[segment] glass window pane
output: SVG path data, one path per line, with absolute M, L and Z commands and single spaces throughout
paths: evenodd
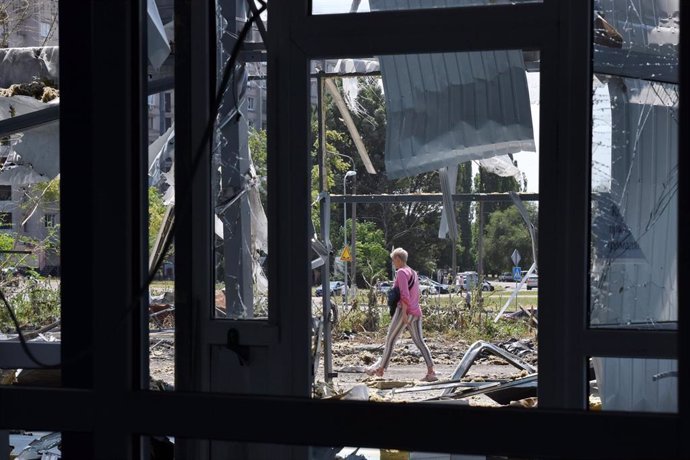
M 0 453 L 7 453 L 8 458 L 31 459 L 57 459 L 61 458 L 61 444 L 62 436 L 60 432 L 55 432 L 38 430 L 14 429 L 16 430 L 0 431 Z
M 39 2 L 4 2 L 1 21 L 3 33 L 0 39 L 0 289 L 8 302 L 0 304 L 0 384 L 51 387 L 61 386 L 59 369 L 41 369 L 46 365 L 54 365 L 60 361 L 60 186 L 59 118 L 56 110 L 60 97 L 58 30 L 58 0 L 47 0 Z M 26 121 L 24 130 L 9 130 L 3 122 L 10 119 Z M 19 332 L 28 343 L 31 354 L 27 355 L 21 348 Z M 38 123 L 35 116 L 40 113 L 55 114 Z
M 513 403 L 533 408 L 536 394 L 538 286 L 534 232 L 538 214 L 538 174 L 539 52 L 503 51 L 403 55 L 312 61 L 312 209 L 313 333 L 314 397 L 339 397 L 396 401 L 453 400 L 472 405 L 503 406 Z M 390 313 L 386 298 L 397 277 L 390 255 L 392 248 L 404 248 L 412 275 L 412 321 L 419 321 L 419 331 L 402 332 L 400 313 Z M 436 382 L 429 373 L 432 361 Z
M 6 158 L 0 169 L 0 183 L 5 188 L 6 200 L 0 201 L 0 287 L 8 303 L 0 303 L 0 354 L 5 362 L 0 361 L 3 376 L 1 383 L 51 387 L 60 385 L 59 369 L 39 369 L 44 365 L 55 365 L 60 359 L 60 318 L 61 312 L 60 289 L 60 225 L 59 120 L 55 120 L 36 128 L 28 128 L 16 133 L 0 137 L 0 155 Z M 12 97 L 0 97 L 0 104 L 8 102 L 17 106 L 17 116 L 21 116 L 51 105 L 32 99 Z M 16 325 L 21 325 L 22 336 L 29 342 L 33 357 L 26 355 L 20 346 L 20 338 L 17 333 Z
M 174 285 L 175 275 L 175 258 L 174 243 L 166 250 L 166 246 L 174 217 L 175 194 L 174 179 L 175 141 L 175 127 L 166 120 L 173 118 L 175 109 L 174 89 L 149 96 L 148 100 L 149 182 L 148 196 L 149 212 L 149 250 L 151 265 L 160 259 L 159 268 L 149 286 L 149 368 L 152 379 L 159 384 L 174 384 L 174 357 L 175 295 Z
M 677 2 L 647 2 L 637 14 L 629 15 L 632 3 L 603 1 L 595 2 L 595 42 L 593 96 L 593 114 L 591 206 L 591 327 L 639 327 L 674 328 L 677 320 L 677 310 L 678 134 L 678 86 L 674 81 L 674 68 L 677 64 Z M 626 52 L 626 60 L 618 61 L 618 52 Z
M 590 360 L 594 378 L 590 381 L 590 410 L 649 412 L 657 412 L 674 413 L 678 412 L 678 360 L 654 359 L 644 359 L 601 357 L 595 357 Z
M 175 172 L 175 88 L 173 83 L 147 96 L 147 118 L 148 164 L 148 231 L 149 271 L 158 266 L 149 286 L 149 360 L 150 390 L 170 389 L 174 384 L 175 356 L 174 330 L 175 326 L 175 247 L 172 237 L 176 193 L 174 176 Z M 174 57 L 164 37 L 174 37 L 174 14 L 172 1 L 148 3 L 148 15 L 159 17 L 156 33 L 149 33 L 149 61 L 148 74 L 151 81 L 164 81 L 173 75 Z
M 421 9 L 429 9 L 459 7 L 476 6 L 503 5 L 512 5 L 526 3 L 536 3 L 543 0 L 420 0 L 313 0 L 312 5 L 312 14 L 327 14 L 358 13 L 374 11 L 387 11 Z
M 251 320 L 268 318 L 268 281 L 266 273 L 269 252 L 266 215 L 267 195 L 266 73 L 267 65 L 264 59 L 239 62 L 233 72 L 217 118 L 213 151 L 212 184 L 212 198 L 215 211 L 213 227 L 215 231 L 215 302 L 212 317 L 218 319 Z M 224 18 L 219 23 L 225 24 L 225 30 L 219 30 L 219 43 L 221 47 L 216 81 L 221 82 L 224 69 L 230 57 L 232 37 L 237 36 L 245 23 L 238 18 L 247 13 L 241 1 L 236 12 L 225 11 L 219 4 L 217 14 Z M 246 39 L 258 45 L 262 43 L 261 29 L 255 22 Z M 265 12 L 261 17 L 264 22 L 267 18 Z

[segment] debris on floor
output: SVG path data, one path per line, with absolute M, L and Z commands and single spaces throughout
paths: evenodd
M 27 83 L 12 84 L 7 88 L 0 88 L 0 97 L 25 96 L 29 96 L 34 98 L 43 102 L 48 102 L 59 97 L 59 91 L 54 82 L 37 80 Z
M 536 397 L 531 397 L 527 398 L 515 401 L 510 401 L 509 406 L 513 407 L 536 408 L 538 404 L 538 398 Z

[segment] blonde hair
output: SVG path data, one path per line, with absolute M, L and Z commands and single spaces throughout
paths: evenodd
M 395 248 L 390 254 L 391 259 L 392 259 L 397 256 L 398 257 L 399 257 L 402 262 L 406 264 L 407 262 L 408 256 L 408 252 L 402 248 Z

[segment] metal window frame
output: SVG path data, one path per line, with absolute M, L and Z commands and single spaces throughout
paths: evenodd
M 308 349 L 308 316 L 303 306 L 309 304 L 308 175 L 308 63 L 310 58 L 413 52 L 537 47 L 543 52 L 542 115 L 556 122 L 557 130 L 542 129 L 542 149 L 556 153 L 540 163 L 540 184 L 551 192 L 540 197 L 540 235 L 559 233 L 562 238 L 540 239 L 540 264 L 545 280 L 566 259 L 567 278 L 553 279 L 540 290 L 543 304 L 559 306 L 540 315 L 540 409 L 532 410 L 467 408 L 438 404 L 381 404 L 203 393 L 196 393 L 193 361 L 177 372 L 184 390 L 169 394 L 143 391 L 146 361 L 145 322 L 137 315 L 113 329 L 111 319 L 124 313 L 145 272 L 145 197 L 142 192 L 145 109 L 141 20 L 145 15 L 144 2 L 89 1 L 60 3 L 62 58 L 61 142 L 65 151 L 77 144 L 100 155 L 62 156 L 62 246 L 65 254 L 81 254 L 81 258 L 63 258 L 63 374 L 65 389 L 0 388 L 0 429 L 27 427 L 63 431 L 64 453 L 74 458 L 139 458 L 143 450 L 139 435 L 160 434 L 251 442 L 315 445 L 349 445 L 397 447 L 412 450 L 549 457 L 604 458 L 688 458 L 690 444 L 682 434 L 690 430 L 690 393 L 681 389 L 690 376 L 687 363 L 690 341 L 684 327 L 688 313 L 679 307 L 679 332 L 587 330 L 587 245 L 589 201 L 589 123 L 591 116 L 590 3 L 579 0 L 545 0 L 544 3 L 425 11 L 311 17 L 309 0 L 274 2 L 269 40 L 268 88 L 269 170 L 284 173 L 272 178 L 269 193 L 269 242 L 277 254 L 269 262 L 271 316 L 276 319 L 287 368 L 305 364 L 295 355 Z M 594 413 L 583 411 L 585 357 L 593 353 L 638 356 L 651 346 L 650 356 L 679 357 L 679 413 L 675 415 L 628 413 Z M 177 43 L 179 64 L 177 98 L 178 119 L 177 152 L 193 153 L 200 127 L 191 115 L 207 110 L 211 65 L 194 66 L 208 57 L 191 54 L 192 45 L 211 38 L 207 23 L 210 2 L 176 1 L 179 33 Z M 210 266 L 207 240 L 211 230 L 204 225 L 178 229 L 178 312 L 191 322 L 212 291 L 208 277 L 198 275 Z M 194 213 L 210 216 L 209 185 L 197 180 L 192 185 Z M 102 167 L 112 171 L 116 193 L 106 194 L 93 173 L 86 181 L 78 170 L 98 171 Z M 380 428 L 397 419 L 420 420 L 415 437 Z M 681 85 L 689 80 L 690 34 L 681 34 Z M 527 443 L 521 430 L 506 430 L 496 437 L 491 426 L 528 426 L 538 434 Z M 113 257 L 107 284 L 96 276 L 106 252 Z M 194 335 L 179 327 L 178 346 L 195 347 Z M 113 104 L 103 104 L 94 82 L 112 89 Z M 689 119 L 690 95 L 681 90 L 680 119 Z M 106 197 L 115 205 L 107 208 L 109 227 L 98 226 L 104 211 L 98 204 Z M 687 181 L 680 180 L 679 209 L 683 209 L 690 191 Z M 306 375 L 290 375 L 295 395 L 308 380 Z M 690 231 L 690 215 L 680 214 L 679 236 Z M 689 260 L 690 246 L 679 241 L 679 261 Z M 680 130 L 680 151 L 689 151 L 688 130 Z M 632 350 L 620 344 L 622 340 L 639 342 L 639 348 Z M 113 131 L 119 133 L 107 143 L 98 141 Z M 100 72 L 114 61 L 120 66 L 111 72 Z M 603 436 L 581 437 L 586 433 L 607 433 Z M 680 156 L 681 171 L 688 160 Z

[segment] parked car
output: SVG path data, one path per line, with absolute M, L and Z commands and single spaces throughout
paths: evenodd
M 533 274 L 528 277 L 526 284 L 527 290 L 536 289 L 538 288 L 538 275 Z
M 384 281 L 382 282 L 381 282 L 377 285 L 376 290 L 381 293 L 386 294 L 393 287 L 394 283 L 393 281 Z
M 420 278 L 419 287 L 421 296 L 422 295 L 434 295 L 438 293 L 438 288 L 432 284 L 424 281 L 423 282 Z
M 342 287 L 344 286 L 344 282 L 342 281 L 331 281 L 330 284 L 330 295 L 332 296 L 342 294 Z M 323 292 L 322 286 L 320 286 L 316 288 L 315 294 L 317 297 L 321 297 Z
M 449 293 L 451 289 L 454 289 L 454 286 L 453 286 L 435 281 L 428 277 L 424 275 L 419 276 L 420 283 L 430 284 L 436 288 L 437 293 L 445 294 Z
M 482 291 L 494 291 L 495 287 L 489 282 L 490 281 L 484 280 L 482 286 Z
M 500 282 L 510 282 L 514 281 L 513 276 L 514 275 L 510 272 L 504 272 L 499 275 L 498 280 Z

